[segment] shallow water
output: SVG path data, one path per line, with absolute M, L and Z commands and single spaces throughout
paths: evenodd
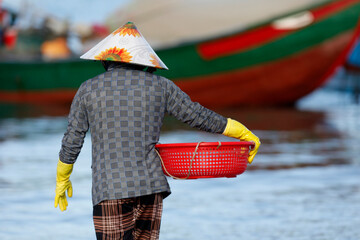
M 296 108 L 276 108 L 241 110 L 224 110 L 220 113 L 241 121 L 256 133 L 262 140 L 262 146 L 254 162 L 245 173 L 235 178 L 229 178 L 180 181 L 169 179 L 172 193 L 165 201 L 160 240 L 190 239 L 267 240 L 309 239 L 314 240 L 356 240 L 360 239 L 360 169 L 359 145 L 360 141 L 360 106 L 353 103 L 350 95 L 321 90 L 300 101 Z M 95 239 L 92 221 L 90 157 L 90 137 L 86 138 L 85 144 L 71 176 L 75 195 L 69 201 L 69 209 L 63 213 L 53 207 L 56 165 L 62 136 L 66 126 L 66 117 L 59 116 L 55 109 L 16 107 L 2 105 L 0 124 L 0 239 Z M 167 119 L 165 124 L 161 142 L 231 141 L 233 140 L 219 135 L 205 133 L 190 129 L 172 119 Z

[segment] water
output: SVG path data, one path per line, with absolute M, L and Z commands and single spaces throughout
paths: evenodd
M 290 239 L 303 240 L 360 240 L 360 154 L 359 144 L 360 140 L 360 106 L 353 103 L 350 94 L 320 90 L 301 100 L 296 108 L 277 108 L 220 111 L 225 115 L 240 120 L 255 132 L 262 139 L 262 146 L 254 162 L 245 173 L 236 178 L 226 179 L 189 180 L 183 181 L 169 179 L 173 194 L 165 200 L 160 240 L 207 239 L 286 240 Z M 92 220 L 90 156 L 90 137 L 86 138 L 85 144 L 71 176 L 75 195 L 69 201 L 68 210 L 63 213 L 53 207 L 56 167 L 61 139 L 66 126 L 66 118 L 58 115 L 66 113 L 67 109 L 13 107 L 2 105 L 0 125 L 0 240 L 23 239 L 95 239 Z M 232 141 L 224 136 L 195 131 L 169 118 L 165 124 L 161 142 Z

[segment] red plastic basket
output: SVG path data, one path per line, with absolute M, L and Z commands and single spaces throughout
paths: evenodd
M 163 171 L 168 176 L 178 179 L 216 178 L 221 177 L 236 177 L 236 175 L 242 174 L 246 169 L 249 155 L 249 151 L 253 146 L 253 142 L 201 142 L 199 143 L 183 143 L 161 144 L 157 144 L 156 147 L 162 162 Z

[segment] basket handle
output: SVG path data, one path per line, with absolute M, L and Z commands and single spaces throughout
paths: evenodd
M 255 147 L 255 142 L 251 141 L 251 144 L 249 146 L 249 151 L 253 150 Z
M 163 168 L 168 175 L 174 179 L 181 180 L 185 180 L 189 178 L 191 171 L 192 165 L 194 160 L 199 147 L 199 145 L 203 142 L 198 142 L 198 143 L 193 154 L 190 164 L 189 170 L 187 176 L 184 178 L 179 178 L 172 175 L 168 172 L 163 161 L 161 156 L 157 150 L 155 147 L 155 150 L 161 161 Z M 221 145 L 221 144 L 219 141 L 219 144 L 218 149 Z

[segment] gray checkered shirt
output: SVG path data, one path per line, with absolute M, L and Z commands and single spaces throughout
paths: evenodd
M 170 195 L 170 189 L 166 178 L 163 173 L 160 160 L 155 151 L 155 146 L 158 142 L 165 112 L 194 127 L 209 132 L 220 133 L 224 131 L 227 120 L 222 116 L 194 102 L 170 80 L 147 72 L 123 68 L 115 68 L 83 83 L 78 90 L 73 100 L 68 118 L 68 126 L 62 141 L 62 147 L 59 154 L 61 162 L 71 164 L 75 162 L 83 144 L 86 133 L 90 127 L 92 146 L 92 190 L 93 204 L 95 205 L 104 200 L 128 198 L 162 192 Z

